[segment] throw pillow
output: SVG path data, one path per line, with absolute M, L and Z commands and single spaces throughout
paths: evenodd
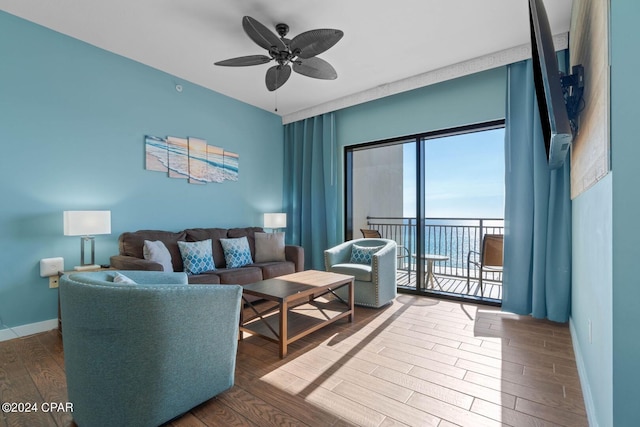
M 130 278 L 118 272 L 116 272 L 113 277 L 113 281 L 114 283 L 127 284 L 135 284 L 137 283 Z
M 162 265 L 165 272 L 173 272 L 173 268 L 171 255 L 164 243 L 161 241 L 154 241 L 144 240 L 143 253 L 144 259 L 148 260 L 153 261 Z
M 382 246 L 376 246 L 372 247 L 360 246 L 356 244 L 352 244 L 352 249 L 350 263 L 354 263 L 361 264 L 371 265 L 372 261 L 372 255 L 384 247 Z
M 215 270 L 215 267 L 212 254 L 212 240 L 210 239 L 194 242 L 177 241 L 178 245 L 184 265 L 184 272 L 188 275 L 194 275 L 209 271 Z
M 286 261 L 285 254 L 285 250 L 284 233 L 280 232 L 274 233 L 267 233 L 257 232 L 254 234 L 256 247 L 255 260 L 258 263 L 265 262 Z
M 220 240 L 223 249 L 227 268 L 234 268 L 241 267 L 245 265 L 252 264 L 253 262 L 248 241 L 246 237 L 221 239 Z

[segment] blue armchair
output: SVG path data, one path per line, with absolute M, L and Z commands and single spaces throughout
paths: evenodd
M 242 288 L 236 285 L 187 285 L 187 274 L 150 271 L 123 271 L 135 284 L 113 283 L 114 271 L 65 274 L 59 283 L 65 366 L 69 401 L 74 405 L 73 419 L 79 426 L 157 426 L 172 419 L 233 386 L 238 334 L 239 313 Z
M 365 238 L 348 241 L 325 251 L 325 270 L 333 272 L 355 276 L 354 287 L 354 294 L 355 304 L 378 308 L 392 301 L 397 296 L 396 271 L 397 271 L 396 258 L 397 244 L 393 240 L 378 238 Z M 352 261 L 352 248 L 354 244 L 363 247 L 379 247 L 381 248 L 371 255 L 371 264 Z M 339 289 L 336 293 L 342 298 L 347 298 L 346 290 Z

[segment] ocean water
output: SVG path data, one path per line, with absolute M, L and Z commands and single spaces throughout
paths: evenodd
M 427 220 L 424 235 L 424 248 L 423 253 L 428 254 L 447 255 L 449 260 L 438 263 L 438 266 L 451 269 L 466 269 L 469 251 L 480 251 L 483 234 L 492 233 L 503 234 L 503 226 L 501 221 L 492 221 L 490 225 L 484 225 L 481 232 L 478 220 L 453 220 Z M 383 226 L 379 229 L 383 237 L 395 240 L 399 245 L 407 248 L 410 254 L 416 254 L 416 230 L 415 219 L 405 220 L 403 224 L 388 226 Z M 381 226 L 372 225 L 373 229 Z M 415 264 L 415 258 L 411 261 Z

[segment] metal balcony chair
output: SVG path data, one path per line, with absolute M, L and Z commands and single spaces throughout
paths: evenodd
M 408 276 L 408 282 L 410 282 L 411 266 L 410 261 L 411 261 L 409 249 L 404 246 L 398 245 L 397 248 L 397 259 L 398 261 L 402 260 L 406 258 L 406 264 L 402 264 L 407 266 Z M 359 229 L 362 233 L 364 238 L 382 238 L 382 237 L 379 231 L 374 229 Z
M 362 233 L 364 238 L 382 238 L 382 237 L 379 231 L 374 229 L 362 229 L 360 230 Z
M 503 269 L 503 235 L 495 234 L 485 234 L 483 238 L 481 252 L 471 250 L 468 254 L 467 261 L 467 293 L 469 293 L 470 287 L 470 272 L 472 263 L 479 271 L 479 284 L 481 296 L 483 296 L 483 272 L 490 272 L 501 273 Z

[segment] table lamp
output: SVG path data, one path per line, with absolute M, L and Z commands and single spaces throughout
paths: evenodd
M 281 228 L 286 228 L 286 213 L 264 213 L 264 228 L 269 228 L 276 231 Z
M 63 215 L 64 233 L 65 236 L 81 236 L 81 265 L 73 268 L 76 270 L 87 270 L 100 268 L 100 266 L 95 264 L 95 235 L 111 233 L 111 211 L 64 211 Z M 85 263 L 85 246 L 87 242 L 91 242 L 91 258 L 89 263 Z

